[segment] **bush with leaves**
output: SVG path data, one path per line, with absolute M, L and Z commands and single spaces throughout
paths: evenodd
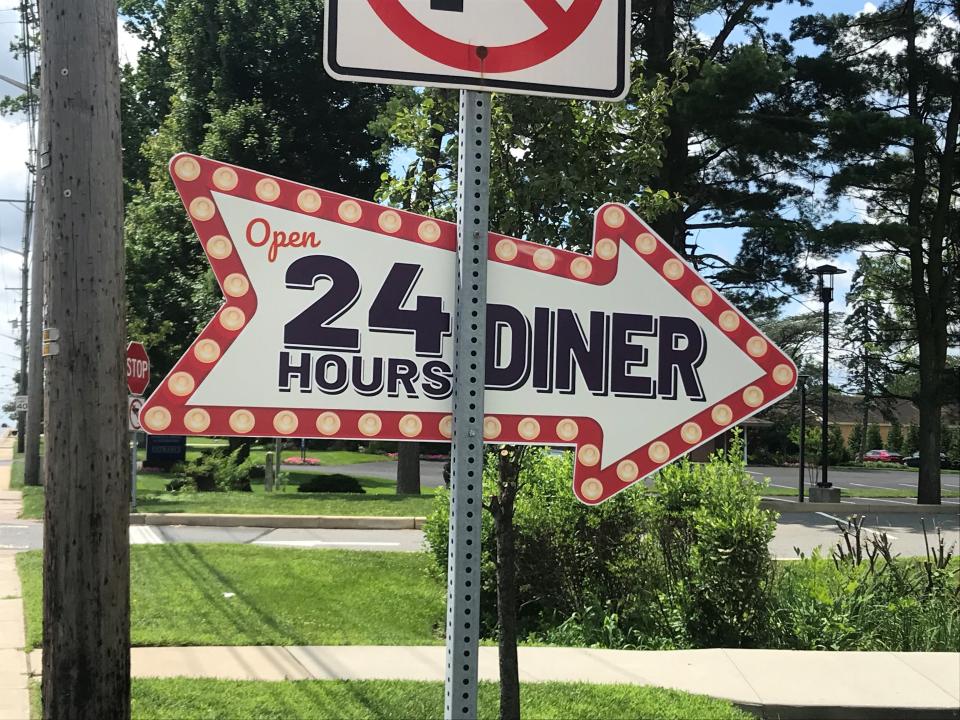
M 799 650 L 929 651 L 960 652 L 960 566 L 952 559 L 953 547 L 947 548 L 938 529 L 935 543 L 929 543 L 925 559 L 901 558 L 895 554 L 886 534 L 869 533 L 862 528 L 863 517 L 857 517 L 840 524 L 841 538 L 829 558 L 819 554 L 780 566 L 775 585 L 776 611 L 772 624 L 774 646 Z
M 240 456 L 244 449 L 242 446 L 229 453 L 218 450 L 202 453 L 195 459 L 180 465 L 180 474 L 200 492 L 219 491 L 251 491 L 250 481 L 258 467 L 254 459 L 248 456 L 245 460 L 240 461 Z
M 716 452 L 707 463 L 699 464 L 685 460 L 662 469 L 655 480 L 647 514 L 651 530 L 658 542 L 668 578 L 660 594 L 660 605 L 672 614 L 671 624 L 677 645 L 704 646 L 752 646 L 762 642 L 767 634 L 769 582 L 773 566 L 767 547 L 775 532 L 776 515 L 760 507 L 762 487 L 746 473 L 741 439 L 735 438 L 728 452 Z
M 642 494 L 635 491 L 623 493 L 597 507 L 588 507 L 576 500 L 571 487 L 573 466 L 572 453 L 554 456 L 533 449 L 525 455 L 515 509 L 517 568 L 521 632 L 530 633 L 557 626 L 565 619 L 599 605 L 612 612 L 631 604 L 638 589 L 655 581 L 645 574 L 645 558 L 649 544 L 644 538 L 642 516 Z M 481 567 L 481 614 L 484 635 L 492 635 L 496 616 L 495 558 L 496 554 L 493 523 L 489 511 L 482 514 Z M 447 569 L 449 494 L 443 490 L 437 492 L 434 510 L 428 518 L 424 530 L 437 573 L 444 577 Z M 489 457 L 484 469 L 484 498 L 495 493 L 497 461 Z

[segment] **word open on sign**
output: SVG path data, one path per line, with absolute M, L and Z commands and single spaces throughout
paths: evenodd
M 224 305 L 149 400 L 140 416 L 145 430 L 150 433 L 446 440 L 452 431 L 453 310 L 456 234 L 454 225 L 189 155 L 172 160 L 173 177 L 225 295 Z M 593 255 L 586 256 L 492 233 L 489 252 L 486 354 L 460 347 L 486 366 L 484 436 L 486 441 L 575 446 L 574 491 L 582 501 L 597 504 L 788 393 L 797 380 L 794 364 L 625 207 L 609 203 L 597 212 Z

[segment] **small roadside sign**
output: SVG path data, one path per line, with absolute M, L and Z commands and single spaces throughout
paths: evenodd
M 126 376 L 129 393 L 136 395 L 142 395 L 149 383 L 150 377 L 150 362 L 144 345 L 139 342 L 130 342 L 127 347 L 126 356 Z
M 15 403 L 15 411 L 18 413 L 23 412 L 27 412 L 28 408 L 28 396 L 24 395 L 16 396 Z
M 139 419 L 139 414 L 143 407 L 145 400 L 140 396 L 131 394 L 128 398 L 128 429 L 132 432 L 137 432 L 142 430 Z
M 408 2 L 397 0 L 327 0 L 324 65 L 334 78 L 356 81 L 487 90 L 521 94 L 620 101 L 629 88 L 630 0 L 439 0 Z

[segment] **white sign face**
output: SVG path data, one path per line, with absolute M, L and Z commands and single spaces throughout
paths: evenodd
M 140 416 L 145 430 L 157 434 L 312 437 L 441 441 L 451 438 L 456 227 L 452 224 L 350 198 L 189 155 L 173 159 L 174 178 L 225 295 L 225 304 L 147 402 Z M 463 346 L 485 366 L 485 441 L 576 447 L 574 490 L 583 502 L 599 503 L 789 393 L 797 379 L 794 364 L 626 207 L 609 203 L 598 210 L 590 257 L 491 233 L 488 269 L 486 356 Z
M 423 86 L 480 89 L 522 94 L 620 101 L 629 88 L 630 0 L 328 0 L 326 4 L 326 36 L 324 62 L 328 72 L 337 79 Z
M 15 401 L 15 411 L 19 413 L 22 412 L 27 412 L 28 408 L 28 396 L 22 395 L 20 396 L 16 396 Z

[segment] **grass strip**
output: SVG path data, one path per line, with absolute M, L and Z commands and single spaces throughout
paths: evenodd
M 131 546 L 131 639 L 134 646 L 264 645 L 421 645 L 442 643 L 444 609 L 442 585 L 429 574 L 426 554 L 278 548 L 243 545 L 174 545 Z M 28 647 L 40 647 L 42 635 L 42 552 L 28 551 L 17 555 L 26 612 Z
M 221 720 L 225 718 L 267 720 L 364 720 L 441 718 L 443 713 L 443 687 L 441 683 L 395 681 L 348 681 L 243 682 L 197 679 L 132 680 L 132 720 Z M 753 717 L 724 700 L 647 686 L 542 683 L 523 685 L 521 693 L 521 714 L 529 720 L 585 720 L 597 718 L 616 718 L 620 720 L 749 720 Z M 479 719 L 484 720 L 498 718 L 498 688 L 496 683 L 481 683 L 479 687 Z M 31 716 L 36 720 L 41 717 L 40 684 L 31 682 Z
M 168 680 L 134 680 L 132 690 L 132 717 L 138 720 L 208 720 L 227 718 L 255 718 L 259 720 L 351 720 L 440 718 L 443 714 L 443 687 L 441 683 L 396 681 L 321 681 L 267 682 L 172 679 Z M 653 687 L 622 685 L 594 685 L 574 683 L 538 683 L 524 685 L 521 694 L 521 716 L 529 720 L 584 720 L 596 718 L 616 718 L 620 720 L 746 720 L 751 717 L 727 701 Z M 498 686 L 494 683 L 481 683 L 479 689 L 479 718 L 492 720 L 498 717 Z
M 422 488 L 423 495 L 395 495 L 395 480 L 380 478 L 357 478 L 365 493 L 297 493 L 298 485 L 316 478 L 314 473 L 290 472 L 288 483 L 282 491 L 265 493 L 262 480 L 252 482 L 252 492 L 217 492 L 199 493 L 190 491 L 166 492 L 166 484 L 176 476 L 169 473 L 143 473 L 138 476 L 138 511 L 152 513 L 321 515 L 411 517 L 424 517 L 432 511 L 434 488 Z M 42 487 L 23 488 L 23 518 L 39 519 L 43 517 L 44 491 Z M 18 462 L 22 487 L 22 461 L 14 461 L 13 479 Z

